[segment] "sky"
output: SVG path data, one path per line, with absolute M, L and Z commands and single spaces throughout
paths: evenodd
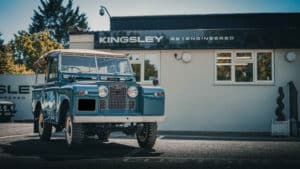
M 102 16 L 99 15 L 99 6 L 102 5 L 106 7 L 112 17 L 117 16 L 133 16 L 156 15 L 175 15 L 200 14 L 223 13 L 248 13 L 291 12 L 300 12 L 300 0 L 73 0 L 74 7 L 79 6 L 81 12 L 87 14 L 90 29 L 95 31 L 108 30 L 109 28 L 109 19 L 108 15 Z M 40 0 L 0 0 L 0 31 L 3 35 L 2 38 L 7 42 L 12 39 L 14 34 L 15 34 L 20 30 L 24 30 L 28 31 L 29 24 L 31 23 L 31 18 L 33 15 L 33 10 L 36 10 L 40 4 Z

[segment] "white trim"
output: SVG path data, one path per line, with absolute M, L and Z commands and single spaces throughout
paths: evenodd
M 254 57 L 255 51 L 251 50 L 235 50 L 233 54 L 234 54 L 233 61 L 237 63 L 244 63 L 244 62 L 248 63 L 252 62 L 252 64 L 255 60 L 255 55 Z M 253 58 L 250 59 L 238 59 L 237 54 L 238 53 L 251 53 L 251 57 Z
M 138 122 L 161 122 L 165 120 L 166 116 L 165 115 L 163 116 L 74 116 L 73 118 L 73 122 L 76 123 L 119 123 Z

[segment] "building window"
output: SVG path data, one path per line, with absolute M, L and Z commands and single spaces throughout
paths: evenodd
M 273 71 L 272 73 L 273 68 L 272 53 L 268 52 L 257 52 L 257 79 L 259 80 L 268 81 L 273 80 L 273 75 L 272 77 Z
M 216 69 L 216 83 L 221 84 L 267 84 L 274 83 L 274 66 L 273 51 L 261 51 L 253 50 L 251 51 L 220 51 L 216 52 L 216 57 L 215 61 Z
M 133 72 L 135 72 L 136 77 L 136 81 L 139 82 L 141 82 L 141 64 L 139 63 L 134 63 L 130 64 L 132 65 Z
M 217 53 L 216 63 L 217 67 L 217 81 L 231 81 L 232 78 L 231 77 L 232 57 L 231 53 L 227 52 L 223 52 L 225 53 Z
M 158 79 L 159 79 L 160 67 L 160 54 L 130 54 L 129 57 L 134 73 L 135 71 L 136 76 L 136 80 L 142 84 L 152 84 L 152 81 Z

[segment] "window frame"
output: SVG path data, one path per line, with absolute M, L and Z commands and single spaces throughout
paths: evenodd
M 58 81 L 59 71 L 59 67 L 60 61 L 58 56 L 56 55 L 54 56 L 49 56 L 49 62 L 47 64 L 47 78 L 46 82 L 48 83 L 50 82 L 54 82 Z M 57 66 L 56 64 L 56 77 L 52 78 L 50 78 L 50 67 L 51 61 L 52 63 L 54 59 L 58 60 L 56 62 Z
M 142 81 L 136 83 L 146 85 L 151 85 L 153 84 L 152 80 L 145 80 L 145 57 L 148 55 L 158 55 L 159 59 L 158 73 L 157 76 L 158 76 L 157 78 L 160 82 L 161 66 L 161 56 L 160 52 L 152 52 L 150 53 L 130 53 L 129 56 L 133 55 L 137 55 L 141 58 L 138 60 L 130 60 L 129 58 L 129 63 L 132 64 L 140 64 L 141 68 L 140 76 L 141 80 Z
M 242 50 L 216 50 L 215 52 L 214 65 L 214 84 L 217 85 L 275 85 L 275 67 L 274 50 L 267 49 L 251 50 L 246 50 L 240 49 Z M 258 80 L 257 69 L 257 54 L 260 53 L 271 53 L 272 69 L 272 80 Z M 231 80 L 217 80 L 217 65 L 218 67 L 217 59 L 217 55 L 220 53 L 231 53 Z M 235 73 L 235 66 L 239 63 L 253 63 L 253 82 L 236 82 Z M 241 60 L 237 59 L 236 54 L 238 53 L 242 53 L 245 52 L 251 52 L 253 57 L 251 58 L 253 59 L 245 60 Z
M 260 84 L 271 84 L 271 85 L 275 84 L 275 64 L 274 51 L 272 50 L 256 50 L 255 53 L 255 66 L 254 64 L 255 68 L 255 77 L 257 82 L 255 83 Z M 272 76 L 272 80 L 257 80 L 258 76 L 257 75 L 257 53 L 264 53 L 262 52 L 267 53 L 265 52 L 269 52 L 271 53 L 272 69 L 272 73 L 271 71 Z
M 220 50 L 215 52 L 214 66 L 215 72 L 214 70 L 215 74 L 214 72 L 215 76 L 214 77 L 216 85 L 217 84 L 232 84 L 234 76 L 233 65 L 233 51 L 229 50 Z M 217 59 L 218 61 L 217 56 L 219 53 L 231 53 L 231 64 L 230 62 L 231 70 L 231 80 L 218 80 L 217 77 L 217 65 L 218 67 L 217 61 Z

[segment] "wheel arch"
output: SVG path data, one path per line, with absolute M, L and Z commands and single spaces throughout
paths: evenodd
M 42 110 L 42 105 L 40 101 L 38 101 L 35 106 L 33 116 L 34 114 L 34 118 L 37 118 L 39 115 L 41 108 Z
M 59 113 L 58 124 L 62 126 L 64 126 L 64 124 L 67 111 L 68 112 L 70 108 L 70 102 L 69 100 L 65 98 L 65 99 L 62 100 L 59 108 Z

